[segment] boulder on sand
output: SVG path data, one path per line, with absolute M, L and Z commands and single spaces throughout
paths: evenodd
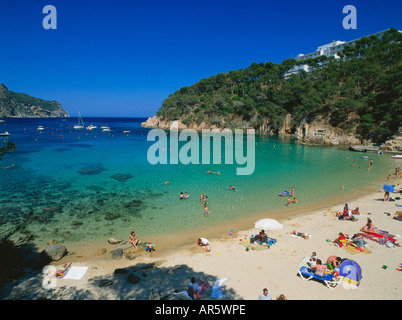
M 45 249 L 41 252 L 41 257 L 44 259 L 51 261 L 56 261 L 60 260 L 63 256 L 67 254 L 67 249 L 65 246 L 57 244 L 52 244 L 54 245 L 47 245 Z

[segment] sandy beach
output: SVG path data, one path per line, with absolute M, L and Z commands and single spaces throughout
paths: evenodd
M 347 233 L 351 237 L 371 218 L 376 227 L 395 235 L 399 244 L 402 233 L 402 223 L 392 218 L 398 209 L 397 205 L 402 201 L 383 201 L 382 183 L 376 192 L 371 192 L 348 202 L 350 208 L 360 207 L 359 221 L 343 221 L 335 218 L 335 212 L 343 210 L 344 202 L 318 209 L 311 212 L 302 212 L 292 217 L 279 220 L 283 225 L 283 229 L 267 232 L 269 236 L 278 241 L 268 249 L 259 250 L 259 245 L 246 249 L 250 236 L 259 232 L 251 223 L 248 229 L 234 231 L 233 235 L 222 231 L 221 237 L 209 238 L 212 249 L 209 253 L 194 244 L 198 238 L 206 235 L 197 233 L 187 240 L 188 244 L 174 250 L 161 250 L 149 253 L 142 249 L 128 249 L 136 258 L 132 260 L 127 259 L 113 260 L 110 253 L 116 246 L 107 243 L 87 246 L 69 247 L 70 254 L 52 263 L 56 268 L 68 262 L 77 267 L 84 266 L 89 268 L 80 280 L 58 279 L 54 290 L 43 289 L 42 282 L 44 276 L 36 271 L 10 285 L 7 295 L 2 299 L 37 299 L 42 298 L 68 300 L 72 299 L 89 300 L 101 299 L 120 300 L 148 300 L 152 288 L 163 296 L 186 290 L 188 282 L 192 276 L 204 280 L 208 279 L 211 287 L 217 279 L 228 278 L 222 288 L 223 300 L 256 300 L 265 287 L 273 298 L 283 294 L 290 300 L 308 300 L 313 299 L 336 300 L 363 300 L 367 299 L 382 300 L 400 300 L 402 296 L 402 272 L 396 270 L 402 261 L 401 247 L 390 248 L 370 240 L 366 240 L 369 251 L 352 254 L 328 241 L 336 238 L 339 232 Z M 303 280 L 298 275 L 298 265 L 302 258 L 311 256 L 312 252 L 316 252 L 318 258 L 325 262 L 329 256 L 333 255 L 354 260 L 361 266 L 363 278 L 359 287 L 352 288 L 342 283 L 332 291 L 321 282 Z M 311 234 L 310 239 L 302 239 L 291 235 L 292 230 Z M 105 255 L 93 256 L 100 247 L 104 247 L 108 250 Z M 201 299 L 210 300 L 211 289 L 208 289 Z M 134 284 L 127 280 L 130 273 L 136 280 Z M 392 179 L 388 184 L 399 184 L 400 180 Z M 392 193 L 392 197 L 400 195 Z

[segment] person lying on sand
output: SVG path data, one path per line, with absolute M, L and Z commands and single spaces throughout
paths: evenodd
M 296 230 L 293 230 L 291 234 L 295 235 L 304 239 L 309 239 L 309 238 L 311 235 L 307 233 L 296 232 Z
M 73 263 L 68 263 L 70 264 L 64 264 L 63 267 L 61 267 L 57 270 L 53 276 L 53 277 L 60 278 L 64 277 L 66 274 L 66 272 L 72 264 Z

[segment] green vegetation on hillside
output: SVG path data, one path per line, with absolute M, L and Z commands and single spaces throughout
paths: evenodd
M 20 104 L 33 105 L 38 106 L 45 110 L 49 111 L 53 111 L 58 109 L 59 107 L 57 102 L 55 101 L 49 101 L 33 97 L 29 95 L 23 93 L 19 93 L 11 91 L 7 91 L 7 97 L 15 102 Z
M 157 115 L 165 120 L 180 120 L 187 125 L 204 122 L 224 127 L 232 127 L 238 125 L 240 121 L 245 121 L 251 126 L 257 129 L 268 120 L 272 129 L 283 126 L 286 114 L 292 114 L 292 124 L 293 128 L 303 120 L 310 121 L 320 114 L 328 118 L 331 125 L 346 130 L 356 129 L 358 134 L 363 138 L 375 141 L 383 141 L 394 133 L 402 123 L 402 103 L 401 34 L 395 29 L 390 29 L 380 38 L 376 36 L 364 37 L 351 46 L 347 46 L 338 54 L 341 59 L 323 56 L 302 61 L 291 59 L 285 60 L 280 64 L 268 63 L 252 63 L 248 68 L 218 74 L 202 80 L 188 87 L 183 87 L 163 101 Z M 285 79 L 285 74 L 294 66 L 308 64 L 313 70 L 309 73 L 302 71 Z

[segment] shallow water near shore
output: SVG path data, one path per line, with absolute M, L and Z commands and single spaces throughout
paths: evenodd
M 16 143 L 17 149 L 14 153 L 5 155 L 0 164 L 0 231 L 5 231 L 16 225 L 25 224 L 29 232 L 35 236 L 34 242 L 40 246 L 53 239 L 66 243 L 88 243 L 111 237 L 126 239 L 132 230 L 141 235 L 142 239 L 156 239 L 177 234 L 191 234 L 193 230 L 225 229 L 229 231 L 240 221 L 262 214 L 282 217 L 304 211 L 315 206 L 361 193 L 377 186 L 379 180 L 385 178 L 391 163 L 396 162 L 388 155 L 352 153 L 335 147 L 306 146 L 275 137 L 257 137 L 251 143 L 255 143 L 255 172 L 250 176 L 236 176 L 237 164 L 225 164 L 224 153 L 222 149 L 222 164 L 175 165 L 151 165 L 147 160 L 147 151 L 154 141 L 147 141 L 148 130 L 139 125 L 146 119 L 132 118 L 84 118 L 84 123 L 98 125 L 97 129 L 90 131 L 72 129 L 77 120 L 72 118 L 65 121 L 61 119 L 6 119 L 0 130 L 12 133 L 8 140 Z M 293 185 L 295 190 L 295 197 L 298 202 L 287 207 L 287 198 L 278 196 L 281 191 L 290 190 Z M 198 199 L 203 192 L 208 198 L 209 216 L 204 216 L 204 208 Z M 180 192 L 186 192 L 191 196 L 183 201 L 179 199 Z M 101 132 L 100 125 L 110 125 L 111 132 Z M 220 171 L 221 175 L 207 174 L 207 170 Z M 237 192 L 228 190 L 229 184 L 237 188 Z M 44 126 L 44 132 L 37 131 L 38 124 Z M 371 158 L 374 162 L 368 171 L 367 164 Z M 124 134 L 122 130 L 130 130 L 130 134 Z M 342 184 L 347 189 L 341 190 Z

